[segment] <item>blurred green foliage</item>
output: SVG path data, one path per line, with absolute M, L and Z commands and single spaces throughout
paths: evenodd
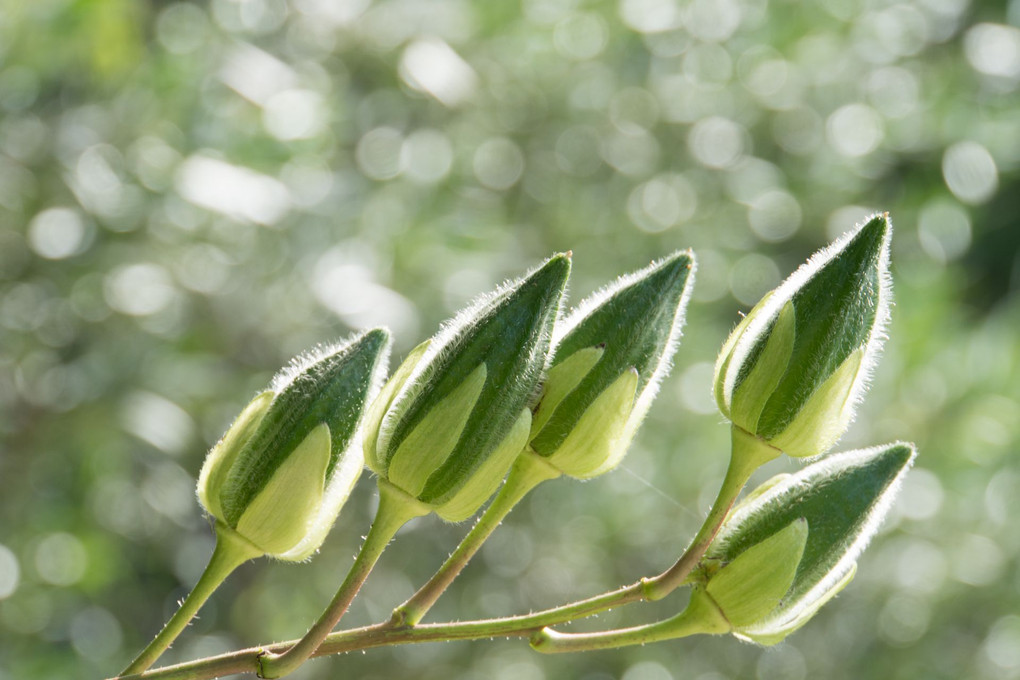
M 893 214 L 896 309 L 874 386 L 842 448 L 900 439 L 917 441 L 921 454 L 883 535 L 864 556 L 856 581 L 811 624 L 774 651 L 709 637 L 612 652 L 539 658 L 518 641 L 424 645 L 309 663 L 295 678 L 597 679 L 1020 678 L 1020 445 L 1020 181 L 1020 3 L 967 0 L 528 0 L 510 4 L 454 0 L 214 0 L 208 3 L 114 0 L 9 0 L 0 7 L 0 618 L 0 679 L 81 678 L 112 674 L 150 639 L 203 568 L 213 539 L 194 497 L 194 481 L 206 451 L 242 406 L 293 353 L 373 324 L 387 324 L 397 336 L 396 361 L 470 298 L 560 250 L 574 250 L 572 300 L 677 248 L 693 247 L 700 262 L 689 321 L 675 367 L 622 469 L 587 484 L 561 480 L 542 487 L 513 514 L 432 614 L 432 620 L 512 614 L 593 594 L 665 569 L 693 534 L 719 483 L 726 460 L 727 430 L 714 410 L 709 385 L 715 353 L 738 316 L 815 249 L 875 209 Z M 366 475 L 320 554 L 310 565 L 252 564 L 239 570 L 165 658 L 168 662 L 301 634 L 334 590 L 368 524 L 374 493 Z M 350 625 L 381 619 L 428 577 L 466 529 L 425 517 L 401 533 L 345 620 Z M 642 609 L 611 612 L 588 626 L 649 620 L 683 605 L 671 598 Z M 797 467 L 779 460 L 761 475 Z

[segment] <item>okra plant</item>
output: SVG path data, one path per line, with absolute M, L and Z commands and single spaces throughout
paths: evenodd
M 890 305 L 889 256 L 891 225 L 885 214 L 875 215 L 811 258 L 742 319 L 723 345 L 715 365 L 714 397 L 732 432 L 729 468 L 703 525 L 671 567 L 627 586 L 541 611 L 497 619 L 422 624 L 421 620 L 512 508 L 536 485 L 563 477 L 587 479 L 610 471 L 621 462 L 673 361 L 695 275 L 695 254 L 679 251 L 608 285 L 562 315 L 571 255 L 556 254 L 528 274 L 479 299 L 412 351 L 383 383 L 390 339 L 385 329 L 374 329 L 298 358 L 247 406 L 209 454 L 199 476 L 198 498 L 212 520 L 218 542 L 205 572 L 178 612 L 120 676 L 188 680 L 250 672 L 264 678 L 284 677 L 310 658 L 379 646 L 449 640 L 521 637 L 540 654 L 603 649 L 703 634 L 727 634 L 762 645 L 773 645 L 798 629 L 852 580 L 859 554 L 874 535 L 916 453 L 911 444 L 895 443 L 825 456 L 849 426 L 880 352 Z M 316 553 L 365 466 L 375 475 L 379 497 L 377 514 L 351 569 L 322 613 L 301 638 L 149 670 L 216 588 L 241 562 L 265 555 L 283 560 L 301 561 Z M 451 523 L 479 515 L 472 529 L 426 583 L 385 620 L 359 629 L 336 629 L 342 617 L 396 531 L 410 519 L 433 512 Z M 682 586 L 691 590 L 686 608 L 661 621 L 634 627 L 576 634 L 556 630 L 561 624 L 634 603 L 661 599 Z M 754 471 L 782 454 L 812 460 L 797 473 L 772 479 L 737 500 Z

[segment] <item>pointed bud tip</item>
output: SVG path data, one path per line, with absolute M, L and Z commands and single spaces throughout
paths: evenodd
M 565 282 L 570 272 L 572 260 L 571 259 L 571 251 L 555 254 L 546 261 L 539 269 L 535 271 L 531 278 L 546 277 L 556 280 L 561 280 Z
M 867 219 L 858 231 L 857 238 L 865 238 L 877 242 L 882 242 L 886 241 L 891 233 L 891 222 L 888 212 L 874 214 Z
M 378 327 L 367 331 L 362 335 L 361 342 L 363 345 L 376 347 L 383 346 L 389 343 L 392 337 L 390 331 L 386 328 L 382 327 Z
M 902 466 L 906 467 L 912 465 L 916 458 L 917 454 L 917 450 L 916 445 L 910 442 L 893 442 L 886 450 L 886 455 L 890 456 L 894 456 L 902 460 Z
M 691 269 L 696 259 L 692 250 L 688 249 L 686 250 L 677 251 L 659 261 L 661 267 L 674 266 L 678 268 L 684 268 Z

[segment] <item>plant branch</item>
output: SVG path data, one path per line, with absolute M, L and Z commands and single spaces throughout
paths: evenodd
M 740 493 L 752 474 L 762 465 L 778 457 L 782 452 L 755 436 L 734 425 L 731 429 L 732 442 L 730 459 L 726 475 L 713 506 L 693 541 L 674 565 L 658 576 L 646 580 L 646 599 L 657 600 L 666 596 L 684 582 L 711 544 Z
M 722 634 L 730 631 L 731 627 L 717 606 L 703 589 L 695 588 L 688 607 L 681 613 L 668 619 L 650 624 L 622 629 L 589 633 L 562 633 L 546 628 L 531 634 L 531 647 L 542 653 L 556 653 L 588 651 L 614 648 L 680 638 L 698 634 Z
M 661 599 L 681 585 L 704 554 L 747 480 L 759 466 L 779 456 L 781 452 L 734 426 L 732 451 L 727 473 L 715 502 L 694 540 L 676 563 L 657 577 L 642 579 L 628 586 L 583 600 L 525 615 L 487 620 L 408 626 L 389 621 L 371 626 L 328 634 L 307 656 L 318 657 L 383 646 L 424 642 L 480 639 L 498 637 L 531 637 L 548 627 L 586 617 L 637 601 Z M 258 673 L 260 656 L 264 660 L 295 645 L 294 641 L 252 648 L 151 671 L 138 676 L 130 676 L 130 680 L 204 680 L 243 672 Z M 619 640 L 637 639 L 646 633 L 661 634 L 668 626 L 658 629 L 629 633 Z M 667 621 L 687 621 L 682 614 Z M 567 648 L 574 643 L 550 643 Z M 548 631 L 551 638 L 565 634 Z M 560 651 L 550 647 L 542 651 Z M 608 631 L 607 636 L 621 631 Z
M 421 620 L 502 521 L 523 497 L 541 482 L 557 477 L 562 473 L 527 448 L 516 460 L 499 492 L 471 530 L 429 581 L 425 584 L 410 598 L 394 610 L 391 622 L 394 627 L 413 626 Z
M 152 641 L 125 669 L 122 674 L 138 673 L 147 669 L 168 649 L 211 595 L 235 569 L 245 562 L 263 554 L 263 552 L 231 530 L 216 523 L 216 544 L 209 562 L 197 583 L 178 609 Z
M 283 653 L 267 650 L 259 656 L 259 676 L 265 678 L 279 678 L 292 672 L 311 656 L 340 620 L 371 571 L 379 557 L 399 528 L 411 519 L 429 513 L 429 508 L 416 501 L 381 478 L 379 484 L 380 499 L 375 519 L 350 571 L 330 603 L 304 637 Z

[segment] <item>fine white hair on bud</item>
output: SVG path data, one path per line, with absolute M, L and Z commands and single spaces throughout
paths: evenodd
M 579 478 L 589 478 L 607 472 L 620 462 L 671 366 L 679 340 L 696 267 L 691 251 L 679 251 L 642 269 L 622 277 L 585 299 L 558 327 L 554 335 L 554 357 L 535 410 L 529 448 L 561 472 Z
M 553 326 L 558 318 L 570 267 L 569 255 L 559 254 L 550 258 L 522 278 L 502 285 L 495 292 L 482 296 L 446 323 L 432 339 L 416 348 L 383 389 L 379 404 L 372 406 L 365 441 L 367 465 L 390 485 L 451 521 L 460 521 L 471 515 L 493 494 L 519 453 L 525 448 L 530 427 L 530 404 L 547 366 Z
M 889 257 L 891 226 L 888 214 L 876 214 L 814 255 L 779 286 L 765 296 L 729 336 L 717 360 L 714 392 L 718 406 L 733 424 L 796 457 L 811 457 L 826 452 L 847 429 L 865 392 L 884 341 L 891 300 Z
M 272 379 L 270 389 L 256 396 L 206 458 L 198 483 L 198 499 L 217 522 L 219 531 L 230 530 L 269 556 L 290 561 L 306 560 L 321 545 L 363 468 L 361 422 L 385 375 L 391 337 L 385 329 L 374 329 L 337 343 L 322 345 L 296 357 Z
M 375 446 L 380 450 L 388 449 L 393 430 L 406 408 L 431 382 L 434 374 L 457 351 L 457 342 L 471 326 L 490 314 L 514 292 L 521 283 L 536 274 L 547 262 L 532 268 L 519 278 L 503 280 L 494 290 L 478 294 L 463 308 L 452 317 L 442 322 L 439 329 L 422 347 L 421 353 L 415 357 L 415 362 L 411 371 L 402 381 L 391 401 L 391 406 L 382 417 Z M 543 374 L 551 358 L 549 351 L 538 351 L 541 346 L 548 348 L 555 338 L 554 330 L 559 324 L 567 288 L 565 281 L 561 294 L 555 301 L 553 308 L 553 323 L 551 328 L 543 327 L 539 329 L 541 336 L 531 349 L 532 359 L 541 361 Z M 532 393 L 537 390 L 537 386 L 531 386 Z
M 916 456 L 916 451 L 912 444 L 899 442 L 832 455 L 776 482 L 766 482 L 766 489 L 734 508 L 706 555 L 710 562 L 729 563 L 745 551 L 800 519 L 807 521 L 807 539 L 792 584 L 779 605 L 769 613 L 737 630 L 742 637 L 764 644 L 773 644 L 801 626 L 852 577 L 857 559 L 877 532 Z

